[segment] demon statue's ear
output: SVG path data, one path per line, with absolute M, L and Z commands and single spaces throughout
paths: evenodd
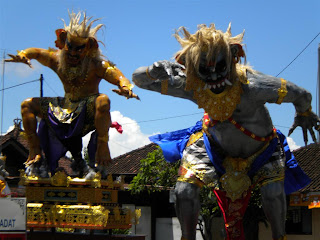
M 90 50 L 94 50 L 98 49 L 99 46 L 97 40 L 95 38 L 91 37 L 89 37 L 87 44 L 87 48 Z
M 58 49 L 62 49 L 64 48 L 67 37 L 67 32 L 63 29 L 58 29 L 55 31 L 57 38 L 57 40 L 55 42 L 56 47 L 60 48 Z
M 183 55 L 177 54 L 175 57 L 176 60 L 179 64 L 184 65 L 185 65 L 185 55 Z
M 240 57 L 245 57 L 245 53 L 244 52 L 241 44 L 232 44 L 230 47 L 233 59 L 236 61 L 234 62 L 238 62 L 240 59 Z

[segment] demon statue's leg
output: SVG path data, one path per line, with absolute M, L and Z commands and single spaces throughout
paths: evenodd
M 181 227 L 182 235 L 181 239 L 194 240 L 196 239 L 196 226 L 198 222 L 198 217 L 200 209 L 200 196 L 199 198 L 200 188 L 194 184 L 183 182 L 178 181 L 175 188 L 176 200 L 176 213 L 180 223 Z
M 273 239 L 279 239 L 285 235 L 285 230 L 286 210 L 286 198 L 284 188 L 284 181 L 278 181 L 262 186 L 261 189 L 262 204 L 266 216 L 271 225 Z
M 97 133 L 97 148 L 95 157 L 96 161 L 99 165 L 107 165 L 111 160 L 110 153 L 108 145 L 108 134 L 109 128 L 111 124 L 110 109 L 110 102 L 109 97 L 103 94 L 100 94 L 97 98 L 95 102 L 95 125 Z
M 27 160 L 26 163 L 27 166 L 39 161 L 40 161 L 41 157 L 41 153 L 39 137 L 38 137 L 36 132 L 37 128 L 37 123 L 36 116 L 39 116 L 40 112 L 40 105 L 39 98 L 30 98 L 25 100 L 24 100 L 21 105 L 21 112 L 23 124 L 24 129 L 27 136 L 27 140 L 29 145 L 29 155 Z

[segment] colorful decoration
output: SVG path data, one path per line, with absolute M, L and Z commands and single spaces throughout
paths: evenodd
M 109 175 L 107 180 L 101 180 L 100 173 L 97 173 L 94 179 L 88 180 L 77 178 L 71 178 L 62 172 L 58 172 L 51 178 L 42 178 L 26 176 L 22 171 L 20 183 L 26 184 L 26 196 L 28 200 L 27 211 L 28 209 L 27 224 L 28 228 L 51 228 L 53 227 L 64 228 L 99 229 L 130 229 L 132 224 L 137 224 L 141 214 L 141 210 L 137 209 L 133 212 L 128 209 L 121 208 L 118 202 L 118 190 L 123 188 L 123 181 L 113 181 L 112 175 Z

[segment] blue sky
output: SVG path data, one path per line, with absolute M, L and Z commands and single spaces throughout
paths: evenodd
M 141 66 L 149 65 L 158 60 L 171 59 L 174 53 L 179 49 L 179 45 L 172 35 L 177 28 L 184 26 L 194 33 L 198 24 L 206 24 L 215 23 L 217 28 L 225 31 L 229 23 L 232 22 L 232 32 L 235 36 L 245 30 L 244 42 L 246 46 L 247 61 L 257 70 L 270 75 L 276 75 L 283 70 L 320 31 L 320 0 L 310 0 L 307 4 L 300 1 L 222 1 L 204 0 L 165 1 L 128 0 L 108 1 L 79 1 L 73 0 L 20 1 L 16 0 L 8 1 L 1 0 L 0 19 L 0 59 L 3 60 L 3 53 L 14 53 L 19 50 L 31 47 L 49 48 L 54 47 L 55 30 L 64 26 L 61 17 L 68 22 L 68 10 L 85 10 L 89 16 L 100 18 L 105 27 L 98 35 L 99 40 L 103 41 L 106 46 L 100 45 L 103 53 L 107 58 L 116 63 L 118 67 L 130 80 L 134 70 Z M 203 111 L 189 101 L 158 94 L 135 87 L 133 91 L 140 96 L 141 101 L 127 100 L 110 91 L 115 87 L 103 81 L 100 85 L 100 92 L 107 94 L 111 100 L 111 110 L 117 113 L 116 120 L 123 124 L 129 135 L 141 135 L 145 138 L 153 133 L 166 132 L 191 126 L 201 118 Z M 320 36 L 278 77 L 285 78 L 310 91 L 313 96 L 312 107 L 316 111 L 317 52 Z M 50 70 L 33 61 L 34 69 L 30 69 L 22 64 L 5 64 L 4 84 L 5 88 L 40 78 L 40 74 L 45 75 L 44 96 L 64 95 L 62 85 L 56 75 Z M 31 83 L 4 91 L 2 132 L 6 132 L 16 117 L 20 117 L 20 103 L 26 98 L 39 96 L 39 83 Z M 268 105 L 275 126 L 286 134 L 293 121 L 295 111 L 292 104 L 283 104 L 278 106 Z M 139 146 L 125 142 L 124 138 L 114 140 L 117 146 L 122 146 L 122 153 Z M 302 130 L 298 129 L 291 135 L 297 145 L 303 145 Z M 132 142 L 143 144 L 148 141 L 131 139 Z M 164 119 L 156 121 L 147 120 Z M 130 131 L 135 128 L 135 132 Z

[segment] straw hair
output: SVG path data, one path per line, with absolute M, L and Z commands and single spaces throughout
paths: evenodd
M 193 83 L 198 77 L 198 72 L 201 56 L 204 52 L 206 54 L 206 58 L 208 62 L 212 59 L 217 59 L 219 54 L 223 53 L 226 59 L 227 64 L 227 68 L 231 70 L 231 78 L 236 78 L 237 72 L 235 67 L 231 68 L 232 63 L 233 65 L 231 47 L 234 44 L 243 45 L 242 42 L 244 34 L 244 31 L 240 34 L 236 36 L 232 37 L 231 30 L 231 23 L 230 23 L 226 32 L 221 31 L 216 29 L 214 24 L 212 24 L 208 27 L 204 24 L 198 25 L 198 29 L 196 33 L 192 34 L 184 27 L 179 28 L 174 35 L 177 40 L 181 45 L 182 49 L 176 53 L 176 58 L 178 62 L 180 58 L 182 58 L 187 70 L 187 81 L 186 90 L 194 90 Z

